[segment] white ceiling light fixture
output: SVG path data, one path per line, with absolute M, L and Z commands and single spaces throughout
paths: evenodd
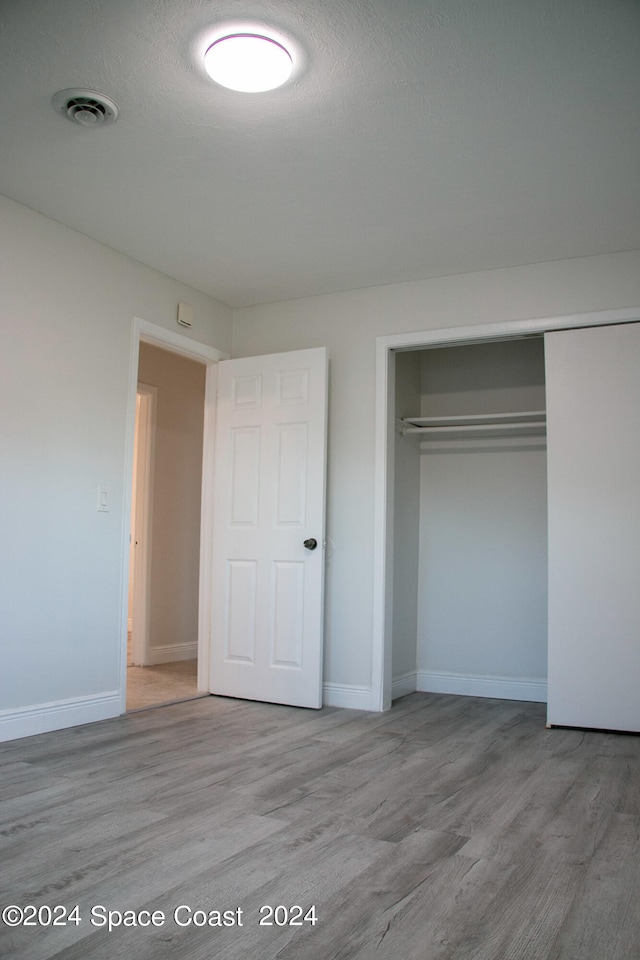
M 252 33 L 234 33 L 217 39 L 207 50 L 204 59 L 206 71 L 215 82 L 232 90 L 242 92 L 265 92 L 281 86 L 290 78 L 293 68 L 293 61 L 290 53 L 282 44 L 266 36 Z

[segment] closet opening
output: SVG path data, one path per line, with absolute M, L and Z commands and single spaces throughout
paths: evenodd
M 377 338 L 374 581 L 372 708 L 389 709 L 392 698 L 416 689 L 547 701 L 547 725 L 640 731 L 637 703 L 639 603 L 631 586 L 639 576 L 637 489 L 640 447 L 632 442 L 639 403 L 640 311 L 637 307 L 531 320 L 516 320 L 386 336 Z
M 419 691 L 541 701 L 546 701 L 547 651 L 547 515 L 544 342 L 542 336 L 449 345 L 394 352 L 395 370 L 393 456 L 394 466 L 391 677 L 393 698 Z

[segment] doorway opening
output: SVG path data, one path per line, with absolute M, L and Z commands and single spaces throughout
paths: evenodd
M 198 624 L 202 462 L 206 365 L 143 341 L 139 353 L 132 493 L 132 519 L 127 666 L 127 711 L 201 696 L 197 684 Z
M 130 380 L 129 420 L 130 522 L 127 529 L 128 571 L 123 593 L 126 619 L 122 650 L 122 713 L 205 695 L 209 693 L 210 579 L 210 484 L 213 449 L 213 407 L 217 362 L 227 356 L 220 351 L 136 318 Z

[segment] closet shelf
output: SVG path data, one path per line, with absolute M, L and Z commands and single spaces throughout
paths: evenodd
M 544 436 L 546 432 L 546 412 L 543 410 L 502 413 L 441 417 L 410 417 L 402 419 L 399 423 L 399 431 L 406 436 L 414 436 L 422 440 L 430 440 L 465 439 L 469 437 L 521 437 Z

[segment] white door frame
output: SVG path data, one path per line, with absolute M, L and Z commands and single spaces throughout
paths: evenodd
M 131 643 L 133 664 L 144 665 L 148 664 L 149 631 L 150 566 L 152 545 L 153 471 L 157 401 L 157 387 L 138 382 L 136 395 L 141 398 L 137 416 L 137 428 L 134 452 L 135 468 L 135 487 L 132 491 L 133 502 L 131 538 L 135 538 L 133 553 L 133 575 Z
M 126 429 L 126 443 L 122 545 L 123 566 L 121 590 L 120 713 L 126 713 L 126 679 L 129 561 L 135 421 L 140 341 L 146 342 L 187 358 L 206 364 L 205 404 L 203 440 L 203 475 L 201 505 L 198 638 L 198 691 L 208 691 L 210 622 L 211 618 L 211 599 L 210 592 L 212 561 L 211 548 L 213 536 L 212 487 L 214 446 L 217 363 L 221 360 L 229 359 L 229 354 L 151 322 L 135 317 L 133 323 L 130 358 L 129 383 Z
M 557 317 L 510 321 L 481 325 L 471 325 L 378 337 L 376 341 L 376 368 L 374 518 L 373 595 L 374 599 L 372 645 L 371 710 L 382 711 L 391 707 L 392 688 L 393 556 L 393 526 L 394 461 L 393 454 L 395 415 L 395 364 L 392 352 L 530 336 L 554 330 L 637 321 L 640 317 L 640 307 L 636 307 Z

